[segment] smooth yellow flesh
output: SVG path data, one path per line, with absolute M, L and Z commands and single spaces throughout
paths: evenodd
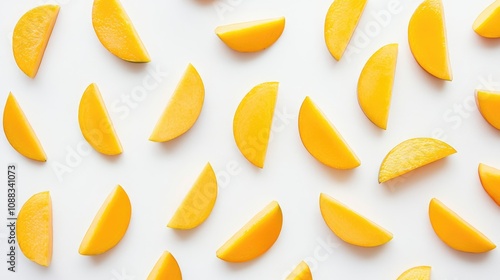
M 482 185 L 484 189 L 488 194 L 495 202 L 496 204 L 500 206 L 500 170 L 490 166 L 480 163 L 478 169 L 479 177 Z
M 305 147 L 311 155 L 324 164 L 330 167 L 340 169 L 351 169 L 359 166 L 360 162 L 356 155 L 333 125 L 328 120 L 310 98 L 306 97 L 302 104 L 299 114 L 298 123 L 299 131 L 302 142 Z
M 168 227 L 178 229 L 191 229 L 197 227 L 207 219 L 212 211 L 216 201 L 218 192 L 216 175 L 209 162 L 207 164 L 201 173 L 191 189 L 184 199 L 181 205 L 180 205 L 168 224 Z
M 165 251 L 157 262 L 152 270 L 148 276 L 147 280 L 182 280 L 182 276 L 180 268 L 176 260 L 173 255 L 169 251 Z
M 79 107 L 78 118 L 81 131 L 84 137 L 91 146 L 97 151 L 106 155 L 117 155 L 122 153 L 122 149 L 121 145 L 110 118 L 100 92 L 96 84 L 93 83 L 87 87 L 80 101 Z
M 390 241 L 393 237 L 392 233 L 389 232 L 383 228 L 357 213 L 338 201 L 323 193 L 320 196 L 320 209 L 324 220 L 330 229 L 342 240 L 350 244 L 363 247 L 374 247 L 382 245 Z
M 235 234 L 221 247 L 217 251 L 217 257 L 228 262 L 245 262 L 256 258 L 268 251 L 276 241 L 281 231 L 283 219 L 281 208 L 277 202 L 273 201 L 255 216 L 243 227 Z
M 500 0 L 496 0 L 483 11 L 477 18 L 473 24 L 473 30 L 479 35 L 483 37 L 490 38 L 500 38 Z
M 381 48 L 372 55 L 366 63 L 360 75 L 357 88 L 359 105 L 364 113 L 370 121 L 380 128 L 386 130 L 388 120 L 394 79 L 398 52 L 398 44 L 389 44 Z
M 449 60 L 443 4 L 441 0 L 425 0 L 414 12 L 410 20 L 408 30 L 408 38 L 411 51 L 415 59 L 422 68 L 432 75 L 440 79 L 452 81 L 452 74 Z
M 215 29 L 216 34 L 227 46 L 236 51 L 241 52 L 257 52 L 269 47 L 279 39 L 283 32 L 285 25 L 285 18 L 282 17 L 277 18 L 246 22 L 220 26 Z
M 49 192 L 42 192 L 32 196 L 32 197 L 25 202 L 20 211 L 17 218 L 17 226 L 16 231 L 17 237 L 17 241 L 22 252 L 27 258 L 36 263 L 47 267 L 50 265 L 52 257 L 53 238 L 52 227 L 52 206 L 50 194 Z
M 396 279 L 398 280 L 430 280 L 431 274 L 431 267 L 429 266 L 417 266 L 419 267 L 414 267 L 407 270 Z
M 94 0 L 92 12 L 92 21 L 93 27 L 98 38 L 104 47 L 113 54 L 122 59 L 131 62 L 149 62 L 150 58 L 148 53 L 133 25 L 130 19 L 124 9 L 119 0 Z
M 233 121 L 233 132 L 236 144 L 241 152 L 248 161 L 258 167 L 263 168 L 266 156 L 271 129 L 278 92 L 278 82 L 267 82 L 256 86 L 242 99 L 235 113 Z
M 314 279 L 312 277 L 311 271 L 308 265 L 303 261 L 298 265 L 297 265 L 295 269 L 290 274 L 286 279 L 287 280 L 310 280 Z
M 483 90 L 476 90 L 476 102 L 480 112 L 484 119 L 491 125 L 496 128 L 500 130 L 500 92 L 489 91 Z
M 57 5 L 43 5 L 32 9 L 24 14 L 17 23 L 14 29 L 12 43 L 14 58 L 19 68 L 28 76 L 32 78 L 36 76 L 58 15 L 60 7 Z
M 456 250 L 471 253 L 483 253 L 494 249 L 497 246 L 493 243 L 484 235 L 465 221 L 454 212 L 437 199 L 433 198 L 429 205 L 429 218 L 432 226 L 437 236 L 447 245 Z
M 431 138 L 413 138 L 400 143 L 387 154 L 382 163 L 379 172 L 379 183 L 382 183 L 411 171 L 418 168 L 448 156 L 457 152 L 456 150 L 445 142 Z
M 12 93 L 9 93 L 4 110 L 3 117 L 3 126 L 5 135 L 11 146 L 18 152 L 24 156 L 31 159 L 45 162 L 47 159 L 46 155 L 35 133 L 14 96 Z
M 129 198 L 127 194 L 122 187 L 118 185 L 106 199 L 96 215 L 83 239 L 78 252 L 83 255 L 96 255 L 104 253 L 118 244 L 125 234 L 128 228 L 131 216 L 131 206 Z
M 193 65 L 189 64 L 184 74 L 170 100 L 155 127 L 149 139 L 150 141 L 159 142 L 163 142 L 171 140 L 178 137 L 188 131 L 196 122 L 201 112 L 204 103 L 205 91 L 204 85 L 202 79 Z
M 367 0 L 335 0 L 331 5 L 327 13 L 324 26 L 324 35 L 326 44 L 329 51 L 336 60 L 340 60 L 354 32 L 365 7 Z

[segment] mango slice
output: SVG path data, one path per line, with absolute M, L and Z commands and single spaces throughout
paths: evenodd
M 385 130 L 387 127 L 390 106 L 398 53 L 398 44 L 389 44 L 382 47 L 371 56 L 366 63 L 360 75 L 357 88 L 358 96 L 358 102 L 363 112 L 371 122 L 380 128 Z
M 484 10 L 481 13 L 473 23 L 473 30 L 479 35 L 486 38 L 500 38 L 500 0 L 496 0 Z
M 495 202 L 496 204 L 500 206 L 500 170 L 496 168 L 480 163 L 478 168 L 478 172 L 481 183 L 484 189 L 488 194 Z
M 37 264 L 48 267 L 50 265 L 52 257 L 53 241 L 52 214 L 52 204 L 50 194 L 47 190 L 46 192 L 41 192 L 34 195 L 26 201 L 19 212 L 17 219 L 17 226 L 16 231 L 17 237 L 17 241 L 21 250 L 26 257 Z
M 340 60 L 358 24 L 360 18 L 364 10 L 367 0 L 335 0 L 330 6 L 326 16 L 324 27 L 324 36 L 327 47 L 330 53 L 337 61 Z
M 417 266 L 419 267 L 414 267 L 407 270 L 398 277 L 397 280 L 430 280 L 431 274 L 431 267 L 429 266 Z
M 116 56 L 126 61 L 133 62 L 149 62 L 150 58 L 148 53 L 130 19 L 119 0 L 94 0 L 92 12 L 92 25 L 97 36 L 102 45 L 110 52 Z
M 87 88 L 83 94 L 79 106 L 78 118 L 81 131 L 84 137 L 91 146 L 97 151 L 106 155 L 117 155 L 122 153 L 122 147 L 115 131 L 99 89 L 95 83 L 91 83 Z
M 182 276 L 180 268 L 176 260 L 173 255 L 169 251 L 165 251 L 157 262 L 152 270 L 148 276 L 147 280 L 182 280 Z
M 308 265 L 303 261 L 296 266 L 296 268 L 287 276 L 286 280 L 312 280 L 312 274 L 310 269 Z
M 131 217 L 131 204 L 128 196 L 124 189 L 119 184 L 110 194 L 106 199 L 93 220 L 80 245 L 79 252 L 82 255 L 96 255 L 104 253 L 111 249 L 118 244 L 125 234 L 129 225 Z
M 233 132 L 235 141 L 240 151 L 247 160 L 259 168 L 263 168 L 266 156 L 271 129 L 278 92 L 278 82 L 267 82 L 255 86 L 241 101 L 235 113 L 233 121 Z
M 186 69 L 182 78 L 179 83 L 170 100 L 157 123 L 149 139 L 150 141 L 159 142 L 169 141 L 178 137 L 188 131 L 196 122 L 201 112 L 203 106 L 205 94 L 205 90 L 203 82 L 199 74 L 193 65 L 189 64 Z
M 493 243 L 484 235 L 464 220 L 440 201 L 434 198 L 430 201 L 429 208 L 429 218 L 432 226 L 437 236 L 446 244 L 452 248 L 459 251 L 471 253 L 483 253 L 494 249 L 497 246 Z
M 281 231 L 283 219 L 281 208 L 277 202 L 273 201 L 257 214 L 222 246 L 217 251 L 217 257 L 228 262 L 245 262 L 257 258 L 269 250 L 276 241 Z
M 3 118 L 3 127 L 6 138 L 12 147 L 18 152 L 24 156 L 31 159 L 44 162 L 47 160 L 45 152 L 29 122 L 13 94 L 9 93 L 4 109 Z
M 218 192 L 216 175 L 210 163 L 207 163 L 203 170 L 177 210 L 169 222 L 167 226 L 176 229 L 183 229 L 185 230 L 195 228 L 204 222 L 209 216 L 216 202 Z
M 58 5 L 43 5 L 34 8 L 25 13 L 18 21 L 14 29 L 12 43 L 13 52 L 15 60 L 18 66 L 25 74 L 31 78 L 36 76 L 58 15 L 60 8 Z
M 452 80 L 452 74 L 448 51 L 446 31 L 442 0 L 425 0 L 417 7 L 410 20 L 408 30 L 408 38 L 411 51 L 415 59 L 422 68 L 430 74 L 442 80 Z
M 496 128 L 500 130 L 500 92 L 491 91 L 483 90 L 476 90 L 476 102 L 479 110 L 484 119 L 491 125 Z
M 350 244 L 363 247 L 373 247 L 380 246 L 392 240 L 393 236 L 392 234 L 383 228 L 357 213 L 338 201 L 323 193 L 321 193 L 319 202 L 322 216 L 329 228 L 342 240 Z
M 455 149 L 446 143 L 437 139 L 431 138 L 413 138 L 402 142 L 392 149 L 386 156 L 382 162 L 379 172 L 379 183 L 382 183 L 418 168 L 446 157 L 457 152 Z
M 226 25 L 217 27 L 215 30 L 216 35 L 229 47 L 234 50 L 240 52 L 257 52 L 266 49 L 275 43 L 283 33 L 285 25 L 285 17 L 279 17 L 277 18 L 267 19 Z
M 330 167 L 340 169 L 351 169 L 359 166 L 361 162 L 334 126 L 328 120 L 313 102 L 310 97 L 306 97 L 301 106 L 298 121 L 299 134 L 303 144 L 309 153 L 319 161 L 324 164 Z

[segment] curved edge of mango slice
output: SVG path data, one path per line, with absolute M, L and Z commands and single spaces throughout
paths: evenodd
M 363 112 L 368 119 L 379 128 L 386 130 L 388 121 L 395 73 L 398 53 L 398 44 L 394 43 L 383 46 L 372 55 L 368 60 L 362 70 L 358 80 L 357 91 L 358 102 Z
M 78 118 L 79 124 L 82 134 L 88 143 L 97 151 L 103 154 L 112 156 L 121 154 L 123 152 L 122 147 L 113 125 L 105 104 L 99 89 L 95 83 L 91 83 L 86 89 L 81 98 L 79 105 Z
M 181 204 L 177 209 L 175 213 L 168 223 L 167 227 L 184 230 L 192 229 L 202 224 L 210 215 L 216 202 L 218 191 L 216 175 L 210 163 L 207 163 Z
M 431 75 L 439 79 L 444 80 L 451 81 L 453 78 L 448 48 L 444 11 L 442 0 L 424 0 L 416 9 L 410 19 L 408 27 L 408 40 L 411 52 L 418 64 L 427 72 Z
M 169 251 L 165 251 L 158 260 L 148 276 L 146 280 L 162 280 L 166 279 L 171 280 L 182 280 L 182 275 L 181 270 L 177 261 L 173 255 Z
M 116 246 L 122 239 L 126 233 L 131 219 L 132 211 L 130 200 L 124 189 L 118 184 L 108 196 L 95 216 L 82 241 L 79 248 L 79 253 L 82 255 L 98 255 L 106 252 Z
M 472 27 L 475 32 L 479 35 L 486 38 L 500 38 L 500 0 L 497 0 L 491 4 L 480 13 L 474 22 Z
M 298 127 L 301 140 L 307 151 L 316 159 L 327 166 L 338 169 L 352 169 L 358 167 L 361 163 L 359 159 L 354 152 L 334 126 L 326 117 L 314 103 L 311 98 L 307 96 L 300 107 L 298 121 Z
M 237 146 L 240 151 L 247 160 L 254 165 L 260 168 L 264 167 L 275 109 L 278 93 L 279 82 L 265 82 L 254 87 L 244 96 L 237 108 L 233 120 L 233 135 Z
M 190 63 L 186 69 L 173 94 L 158 121 L 152 133 L 149 138 L 150 141 L 157 142 L 164 142 L 172 140 L 182 135 L 192 128 L 200 116 L 204 102 L 205 96 L 205 87 L 202 79 L 195 67 Z
M 494 201 L 500 207 L 500 169 L 495 168 L 482 163 L 480 163 L 478 167 L 478 173 L 482 187 L 486 192 Z
M 39 140 L 24 113 L 16 99 L 12 93 L 9 93 L 4 109 L 3 116 L 3 127 L 5 135 L 8 141 L 13 148 L 22 155 L 33 160 L 44 162 L 48 159 L 43 148 Z
M 332 232 L 345 242 L 354 245 L 362 247 L 377 247 L 385 244 L 392 240 L 393 236 L 390 232 L 368 219 L 349 208 L 348 207 L 325 193 L 320 193 L 319 204 L 322 216 L 325 222 Z
M 301 261 L 287 277 L 286 280 L 312 280 L 312 274 L 309 266 L 305 261 Z
M 43 266 L 48 267 L 51 263 L 53 247 L 52 204 L 50 193 L 47 191 L 35 194 L 24 203 L 19 212 L 17 219 L 17 225 L 16 229 L 17 239 L 20 249 L 27 258 L 36 263 Z
M 500 92 L 496 91 L 482 90 L 476 90 L 475 93 L 476 101 L 479 111 L 484 119 L 492 126 L 500 131 Z
M 17 65 L 28 77 L 35 78 L 39 69 L 41 63 L 54 26 L 58 16 L 60 8 L 58 5 L 41 5 L 30 10 L 21 17 L 14 28 L 12 42 L 13 55 Z
M 383 183 L 421 167 L 446 157 L 457 152 L 456 150 L 448 144 L 440 140 L 432 138 L 411 138 L 400 143 L 393 148 L 384 158 L 380 166 L 378 179 L 379 183 Z
M 276 42 L 281 36 L 285 27 L 285 17 L 279 17 L 268 19 L 260 20 L 238 23 L 220 26 L 218 26 L 215 30 L 216 35 L 230 48 L 239 52 L 257 52 L 268 48 Z
M 398 280 L 430 280 L 431 274 L 431 267 L 429 266 L 416 266 L 418 267 L 413 267 L 407 270 L 400 275 L 397 279 Z
M 119 0 L 94 0 L 92 10 L 92 24 L 95 32 L 100 42 L 109 52 L 123 60 L 138 63 L 146 63 L 151 61 L 150 57 L 140 37 L 127 13 Z
M 223 245 L 216 252 L 217 257 L 228 262 L 244 262 L 252 260 L 262 255 L 270 249 L 274 245 L 278 238 L 282 229 L 283 217 L 281 208 L 278 202 L 274 201 L 270 203 L 250 220 Z
M 437 236 L 448 246 L 456 250 L 469 253 L 484 253 L 493 250 L 497 246 L 484 235 L 436 198 L 433 198 L 429 204 L 428 212 L 430 221 L 433 229 Z

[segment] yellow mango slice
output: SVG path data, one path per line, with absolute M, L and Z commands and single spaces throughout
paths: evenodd
M 119 184 L 110 194 L 106 199 L 96 215 L 84 237 L 79 248 L 79 253 L 83 255 L 96 255 L 104 253 L 111 249 L 118 244 L 125 234 L 129 225 L 131 217 L 131 204 L 128 196 L 124 189 Z
M 430 74 L 442 80 L 452 80 L 452 73 L 449 58 L 443 5 L 441 0 L 425 0 L 417 7 L 410 20 L 408 30 L 408 38 L 411 51 L 415 59 L 422 68 Z
M 15 60 L 18 66 L 25 74 L 31 78 L 36 76 L 58 15 L 60 8 L 58 5 L 43 5 L 34 8 L 24 14 L 17 23 L 14 29 L 12 43 L 13 52 Z
M 500 92 L 489 91 L 485 90 L 476 90 L 476 102 L 479 110 L 484 119 L 491 125 L 495 128 L 500 130 Z
M 320 209 L 324 220 L 330 229 L 342 240 L 350 244 L 363 247 L 373 247 L 380 246 L 390 241 L 393 237 L 392 233 L 389 232 L 383 228 L 357 213 L 338 201 L 323 193 L 320 194 Z
M 216 175 L 210 163 L 207 163 L 191 189 L 184 199 L 182 203 L 178 208 L 174 215 L 169 222 L 167 226 L 176 229 L 183 229 L 185 230 L 195 228 L 204 222 L 209 216 L 216 202 L 218 192 Z
M 152 270 L 148 276 L 147 280 L 182 280 L 182 276 L 180 268 L 176 260 L 173 255 L 169 251 L 165 251 L 157 262 Z
M 50 265 L 52 257 L 53 241 L 52 214 L 52 206 L 50 194 L 47 190 L 47 192 L 41 192 L 34 195 L 26 201 L 19 212 L 17 219 L 17 226 L 16 231 L 17 237 L 17 241 L 21 250 L 26 257 L 37 264 L 48 267 Z
M 407 270 L 398 277 L 397 280 L 430 280 L 431 274 L 431 267 L 429 266 L 417 266 L 419 267 L 414 267 Z
M 434 198 L 430 201 L 429 208 L 429 218 L 432 226 L 437 236 L 446 244 L 452 248 L 459 251 L 471 253 L 483 253 L 494 249 L 497 246 L 493 243 L 484 235 L 464 220 L 440 201 Z
M 277 18 L 267 19 L 247 22 L 231 24 L 217 27 L 215 30 L 216 35 L 229 47 L 234 50 L 240 52 L 257 52 L 266 49 L 275 43 L 283 33 L 285 25 L 285 17 L 279 17 Z
M 255 86 L 241 101 L 235 113 L 233 121 L 233 133 L 236 144 L 241 152 L 247 160 L 259 168 L 263 168 L 266 156 L 271 129 L 278 92 L 278 87 L 279 83 L 275 82 L 267 82 Z
M 296 266 L 296 268 L 287 276 L 286 280 L 313 280 L 312 276 L 311 271 L 308 265 L 303 261 Z
M 382 183 L 418 168 L 446 157 L 457 152 L 455 149 L 446 143 L 437 139 L 431 138 L 413 138 L 402 142 L 392 149 L 386 156 L 382 162 L 379 172 L 379 183 Z
M 478 172 L 481 184 L 490 197 L 494 200 L 496 204 L 500 206 L 500 170 L 496 168 L 480 163 L 478 168 Z
M 255 216 L 235 234 L 221 247 L 217 251 L 217 257 L 228 262 L 245 262 L 256 258 L 268 251 L 276 241 L 281 231 L 283 219 L 281 208 L 277 202 L 274 201 L 269 204 Z
M 306 97 L 301 106 L 298 121 L 299 134 L 303 144 L 309 153 L 319 161 L 330 167 L 340 169 L 351 169 L 359 166 L 360 162 L 358 158 L 334 126 L 328 120 L 313 102 L 310 97 Z
M 366 63 L 360 75 L 357 86 L 358 102 L 363 112 L 371 122 L 380 128 L 385 130 L 387 126 L 393 86 L 398 52 L 398 44 L 388 44 L 381 48 L 372 55 Z
M 184 74 L 155 127 L 149 139 L 150 141 L 159 142 L 169 141 L 178 137 L 188 131 L 194 124 L 197 120 L 201 112 L 204 103 L 205 91 L 204 85 L 202 79 L 193 65 L 189 64 Z
M 126 61 L 135 62 L 149 62 L 150 58 L 148 53 L 130 19 L 119 0 L 94 0 L 92 12 L 92 25 L 99 40 L 107 50 L 116 56 Z
M 483 37 L 490 38 L 500 38 L 500 0 L 496 0 L 484 10 L 481 13 L 473 23 L 473 30 L 479 35 Z
M 31 159 L 44 162 L 48 159 L 35 133 L 18 103 L 13 94 L 9 93 L 4 109 L 3 118 L 3 126 L 5 135 L 11 146 L 18 152 L 24 156 Z
M 91 146 L 97 151 L 106 155 L 117 155 L 122 153 L 122 148 L 113 126 L 99 89 L 95 83 L 91 83 L 87 88 L 83 94 L 79 106 L 78 118 L 81 131 L 84 137 Z
M 324 27 L 324 36 L 327 47 L 330 53 L 337 61 L 340 60 L 358 24 L 360 18 L 364 10 L 367 0 L 335 0 L 330 6 L 326 16 Z

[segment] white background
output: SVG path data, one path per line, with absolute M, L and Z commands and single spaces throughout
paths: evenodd
M 439 81 L 422 70 L 411 56 L 407 41 L 407 27 L 410 16 L 420 1 L 386 0 L 369 0 L 350 46 L 350 53 L 337 63 L 328 53 L 323 40 L 323 21 L 331 0 L 309 1 L 264 0 L 166 1 L 122 1 L 152 58 L 150 64 L 131 64 L 114 57 L 98 41 L 91 24 L 92 1 L 60 0 L 61 10 L 37 77 L 31 80 L 16 67 L 11 50 L 11 33 L 19 17 L 37 4 L 54 2 L 30 0 L 3 2 L 0 9 L 0 97 L 2 105 L 10 90 L 14 93 L 47 152 L 48 161 L 42 164 L 26 159 L 12 149 L 3 135 L 0 139 L 0 184 L 0 217 L 6 217 L 6 170 L 9 163 L 18 164 L 18 206 L 36 192 L 50 190 L 53 202 L 54 232 L 53 261 L 48 269 L 28 261 L 18 250 L 18 273 L 8 273 L 4 261 L 0 267 L 0 279 L 82 279 L 127 280 L 144 279 L 164 250 L 170 250 L 179 262 L 185 279 L 281 279 L 304 258 L 310 263 L 315 279 L 394 279 L 408 267 L 431 264 L 435 280 L 499 279 L 500 249 L 481 255 L 461 253 L 449 248 L 436 237 L 428 220 L 427 209 L 430 198 L 437 197 L 498 244 L 500 240 L 500 209 L 482 189 L 477 174 L 478 162 L 500 167 L 500 134 L 483 120 L 474 104 L 474 89 L 478 87 L 500 90 L 500 41 L 482 39 L 471 30 L 472 22 L 491 1 L 444 1 L 451 61 L 454 77 L 452 82 Z M 277 111 L 283 116 L 275 120 L 265 168 L 260 170 L 248 163 L 238 151 L 232 136 L 233 114 L 242 97 L 254 86 L 265 81 L 280 81 Z M 302 147 L 297 128 L 297 116 L 300 103 L 309 94 L 339 130 L 362 161 L 361 167 L 351 171 L 336 171 L 321 165 Z M 388 131 L 377 129 L 364 115 L 357 104 L 356 85 L 360 71 L 371 54 L 384 44 L 399 42 L 399 54 Z M 205 104 L 198 122 L 187 134 L 168 144 L 153 143 L 147 139 L 186 66 L 190 61 L 197 68 L 206 86 Z M 278 200 L 285 216 L 282 232 L 275 245 L 262 257 L 244 264 L 228 264 L 215 257 L 215 250 L 271 200 Z M 131 197 L 133 215 L 128 232 L 119 245 L 102 256 L 90 257 L 78 255 L 78 247 L 97 210 L 116 184 L 121 184 Z M 391 231 L 395 237 L 390 243 L 375 249 L 358 248 L 342 242 L 326 226 L 320 214 L 318 200 L 321 191 L 329 194 Z M 387 184 L 377 184 L 378 168 L 385 154 L 398 143 L 410 137 L 434 136 L 445 140 L 458 150 L 457 154 Z M 89 150 L 79 130 L 77 115 L 79 100 L 85 88 L 92 82 L 98 83 L 124 149 L 122 156 L 108 157 Z M 212 214 L 202 226 L 189 232 L 179 232 L 166 228 L 166 224 L 207 161 L 211 162 L 219 177 L 219 196 Z M 281 38 L 270 49 L 254 54 L 240 54 L 228 49 L 212 31 L 218 25 L 277 16 L 286 16 L 286 28 Z M 158 86 L 139 95 L 144 80 L 158 70 L 169 74 L 158 78 Z M 0 230 L 0 259 L 5 259 L 7 230 L 3 225 Z M 390 13 L 392 18 L 377 22 L 375 13 Z M 63 165 L 71 171 L 57 176 L 56 168 Z M 127 105 L 123 100 L 134 95 L 137 101 Z M 387 8 L 390 2 L 395 3 L 396 10 Z

